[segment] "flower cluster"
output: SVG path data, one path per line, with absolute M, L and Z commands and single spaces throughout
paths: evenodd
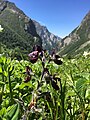
M 45 54 L 47 54 L 46 50 L 43 50 L 39 45 L 35 45 L 33 48 L 33 52 L 29 53 L 28 55 L 30 62 L 34 64 L 34 63 L 38 62 L 37 61 L 39 57 L 42 62 L 42 66 L 45 62 L 45 60 L 47 55 Z M 56 65 L 61 65 L 62 63 L 61 59 L 60 61 L 60 56 L 55 53 L 55 50 L 53 50 L 51 55 L 48 55 L 49 59 L 49 62 L 54 61 L 54 63 L 58 64 Z
M 48 62 L 49 64 L 52 60 L 55 64 L 60 65 L 62 64 L 62 62 L 59 55 L 56 54 L 55 50 L 52 51 L 51 55 L 47 55 L 47 54 L 46 50 L 43 50 L 39 45 L 35 45 L 33 48 L 33 52 L 32 52 L 28 55 L 29 57 L 30 62 L 34 64 L 35 63 L 36 63 L 39 58 L 41 60 L 43 69 L 42 74 L 42 78 L 41 79 L 45 78 L 46 83 L 49 84 L 51 83 L 52 87 L 56 90 L 59 90 L 59 85 L 58 87 L 57 81 L 61 79 L 54 76 L 56 75 L 50 75 L 48 68 L 45 66 L 46 58 L 48 58 Z M 26 78 L 28 79 L 30 78 Z M 27 81 L 29 80 L 25 80 Z
M 28 54 L 29 60 L 32 64 L 35 64 L 38 60 L 39 58 L 42 64 L 41 77 L 41 79 L 36 81 L 38 82 L 38 83 L 36 88 L 32 95 L 32 99 L 29 104 L 28 106 L 28 110 L 33 113 L 36 112 L 40 112 L 43 110 L 39 108 L 38 109 L 38 105 L 37 101 L 41 98 L 42 98 L 48 101 L 48 102 L 52 102 L 52 99 L 50 91 L 45 91 L 43 92 L 41 88 L 42 86 L 46 84 L 46 85 L 50 85 L 51 87 L 57 91 L 58 90 L 60 90 L 60 88 L 58 84 L 61 79 L 58 77 L 56 77 L 56 74 L 52 75 L 49 70 L 48 65 L 49 64 L 52 62 L 53 62 L 58 65 L 61 65 L 63 63 L 59 55 L 56 54 L 55 50 L 52 51 L 51 55 L 45 50 L 42 49 L 39 45 L 35 45 L 33 48 L 33 51 L 32 52 Z M 33 75 L 34 75 L 31 68 L 28 66 L 26 66 L 26 70 L 25 74 L 27 75 L 24 81 L 26 83 L 30 81 L 32 76 Z M 47 105 L 45 109 L 47 110 Z

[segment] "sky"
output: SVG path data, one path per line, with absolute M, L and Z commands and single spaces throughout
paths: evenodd
M 26 15 L 32 19 L 36 20 L 38 22 L 42 25 L 46 26 L 50 32 L 56 35 L 57 35 L 62 38 L 66 36 L 80 24 L 82 20 L 89 11 L 90 9 L 90 0 L 9 0 L 7 1 L 13 2 L 15 3 L 17 7 L 21 9 Z

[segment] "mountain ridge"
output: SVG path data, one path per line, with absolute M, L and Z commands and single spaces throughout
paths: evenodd
M 41 25 L 40 23 L 28 17 L 23 11 L 18 8 L 17 8 L 15 4 L 11 2 L 3 0 L 0 0 L 0 23 L 4 29 L 4 32 L 0 33 L 0 43 L 7 47 L 6 48 L 15 50 L 18 54 L 20 49 L 21 53 L 25 53 L 26 54 L 31 51 L 33 46 L 36 44 L 40 45 L 40 46 L 49 51 L 50 51 L 54 48 L 57 49 L 55 50 L 60 52 L 58 52 L 61 56 L 64 55 L 76 55 L 85 51 L 89 51 L 90 45 L 90 10 L 87 14 L 82 21 L 80 25 L 73 30 L 69 35 L 62 39 L 59 37 L 55 35 L 50 32 L 49 31 L 46 26 Z
M 20 53 L 23 54 L 27 54 L 31 51 L 33 46 L 36 44 L 40 45 L 41 47 L 42 45 L 42 41 L 39 35 L 37 34 L 35 26 L 33 22 L 29 17 L 25 15 L 23 11 L 16 7 L 15 4 L 8 1 L 0 0 L 0 23 L 4 29 L 2 33 L 0 33 L 0 44 L 1 44 L 6 48 L 4 49 L 12 50 L 12 53 L 16 54 L 13 56 L 20 58 Z
M 49 51 L 54 48 L 58 45 L 58 41 L 59 40 L 56 40 L 60 38 L 58 37 L 53 34 L 52 38 L 51 36 L 52 32 L 51 34 L 46 27 L 44 27 L 37 22 L 38 23 L 40 28 L 42 28 L 39 30 L 43 29 L 41 30 L 44 31 L 42 35 L 40 33 L 39 35 L 38 29 L 35 23 L 36 23 L 36 21 L 31 19 L 31 18 L 26 15 L 25 14 L 23 11 L 18 8 L 17 8 L 15 4 L 6 0 L 0 0 L 0 24 L 2 24 L 2 23 L 7 26 L 14 31 L 16 31 L 13 33 L 16 33 L 20 35 L 23 39 L 26 39 L 26 41 L 30 41 L 28 40 L 28 36 L 29 38 L 31 37 L 33 37 L 29 40 L 32 41 L 32 44 L 28 42 L 27 43 L 27 47 L 29 47 L 28 44 L 32 46 L 29 46 L 32 48 L 33 45 L 38 44 L 44 48 L 45 49 L 49 50 Z M 13 37 L 9 38 L 12 39 L 12 38 Z M 1 41 L 3 41 L 2 39 Z M 57 44 L 55 44 L 56 42 Z M 17 28 L 19 29 L 16 29 Z M 60 39 L 61 41 L 61 38 Z M 36 41 L 38 42 L 35 42 Z
M 89 47 L 90 49 L 90 10 L 83 19 L 78 27 L 77 27 L 67 36 L 61 40 L 61 48 L 59 54 L 64 55 L 76 55 L 84 52 L 85 51 L 90 51 Z
M 34 20 L 33 21 L 35 25 L 36 29 L 36 30 L 38 34 L 42 39 L 42 45 L 44 49 L 48 49 L 49 47 L 49 51 L 53 49 L 51 48 L 56 48 L 58 52 L 60 44 L 60 42 L 61 38 L 57 36 L 50 32 L 49 31 L 46 26 L 41 25 L 40 23 Z

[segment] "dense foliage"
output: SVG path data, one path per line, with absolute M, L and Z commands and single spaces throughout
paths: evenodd
M 0 55 L 0 120 L 37 120 L 35 119 L 42 120 L 89 120 L 90 118 L 90 56 L 85 54 L 74 59 L 61 58 L 53 51 L 51 55 L 50 56 L 47 52 L 37 48 L 38 47 L 34 47 L 33 52 L 28 55 L 29 59 L 29 61 L 25 61 L 23 60 L 19 61 L 14 59 L 12 60 L 8 57 L 3 54 Z

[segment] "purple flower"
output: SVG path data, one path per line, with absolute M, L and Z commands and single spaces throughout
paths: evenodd
M 30 62 L 34 64 L 34 62 L 35 64 L 38 59 L 38 51 L 34 51 L 32 52 L 28 55 L 29 57 Z
M 63 63 L 60 59 L 60 56 L 58 55 L 56 55 L 55 50 L 53 50 L 51 56 L 50 60 L 49 59 L 49 63 L 51 61 L 55 61 L 53 62 L 57 64 L 57 65 L 61 65 Z

